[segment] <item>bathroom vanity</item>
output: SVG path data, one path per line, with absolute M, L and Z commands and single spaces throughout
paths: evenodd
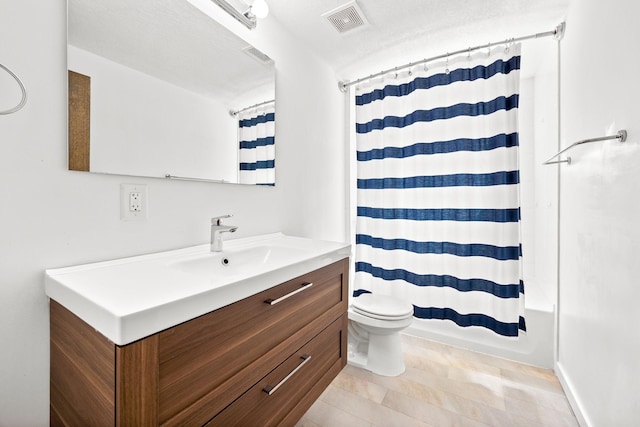
M 231 244 L 221 253 L 207 253 L 208 245 L 147 256 L 47 271 L 46 288 L 51 300 L 51 425 L 168 425 L 247 426 L 294 425 L 346 364 L 348 268 L 349 245 L 277 235 Z M 182 288 L 181 292 L 166 292 L 170 296 L 161 305 L 162 297 L 152 296 L 141 306 L 123 301 L 120 310 L 115 302 L 126 294 L 137 299 L 147 291 L 161 294 L 172 285 Z M 145 281 L 143 270 L 160 269 L 168 283 Z M 110 280 L 125 272 L 138 278 L 123 287 Z M 163 319 L 184 319 L 166 328 Z M 156 332 L 151 333 L 139 324 L 151 323 Z M 186 281 L 186 285 L 175 282 L 179 277 Z M 96 311 L 94 317 L 82 315 Z

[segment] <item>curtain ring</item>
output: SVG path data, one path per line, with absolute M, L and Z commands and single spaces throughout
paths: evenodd
M 510 49 L 509 44 L 509 39 L 506 39 L 505 42 L 505 48 L 504 52 L 505 54 L 509 52 Z
M 412 71 L 412 65 L 414 65 L 410 62 L 409 61 L 408 68 L 408 76 L 412 76 L 413 72 Z
M 427 63 L 427 59 L 425 58 L 423 63 L 424 67 L 423 68 L 424 72 L 427 72 L 428 70 Z
M 471 61 L 471 47 L 468 47 L 468 51 L 467 58 L 468 61 Z
M 371 87 L 373 80 L 373 74 L 370 74 L 367 80 L 369 81 L 366 82 L 366 86 Z
M 487 57 L 490 57 L 491 55 L 491 45 L 489 42 L 487 45 Z
M 449 66 L 449 52 L 447 52 L 445 68 L 445 74 L 449 75 L 448 74 L 450 73 Z

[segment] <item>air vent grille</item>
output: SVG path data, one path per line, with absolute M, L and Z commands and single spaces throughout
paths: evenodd
M 328 12 L 322 15 L 324 17 L 335 27 L 338 32 L 343 33 L 366 25 L 367 23 L 362 12 L 355 1 L 346 4 Z
M 246 54 L 252 57 L 262 63 L 268 63 L 272 61 L 272 59 L 268 56 L 254 47 L 252 46 L 246 46 L 243 50 Z

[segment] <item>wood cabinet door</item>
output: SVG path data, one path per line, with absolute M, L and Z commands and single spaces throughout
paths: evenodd
M 332 374 L 328 379 L 329 383 L 343 367 L 342 358 L 342 344 L 346 337 L 346 328 L 342 329 L 344 321 L 341 317 L 335 321 L 317 336 L 298 350 L 211 421 L 206 427 L 227 427 L 231 426 L 254 427 L 263 427 L 280 425 L 287 416 L 300 402 L 303 398 L 311 393 L 315 385 L 322 382 L 323 377 L 328 373 Z M 328 383 L 327 382 L 313 399 L 317 398 Z

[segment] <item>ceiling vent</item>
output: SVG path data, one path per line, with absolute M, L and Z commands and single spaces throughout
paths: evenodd
M 272 59 L 268 56 L 254 47 L 250 45 L 242 49 L 246 54 L 257 60 L 261 63 L 265 63 L 264 64 L 272 62 Z
M 367 25 L 368 23 L 359 7 L 355 1 L 352 1 L 348 3 L 323 14 L 322 17 L 326 18 L 336 29 L 340 34 Z

